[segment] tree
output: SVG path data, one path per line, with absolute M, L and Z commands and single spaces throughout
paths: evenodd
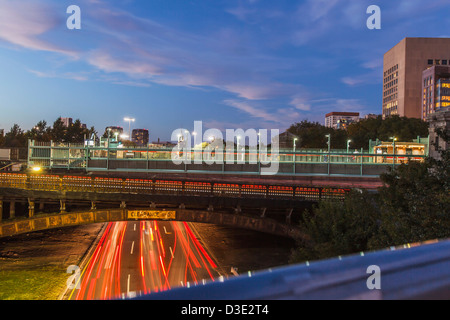
M 326 135 L 331 134 L 332 147 L 342 149 L 346 147 L 347 134 L 345 130 L 338 130 L 331 128 L 326 127 L 317 122 L 311 122 L 304 120 L 299 123 L 293 124 L 287 131 L 299 137 L 299 141 L 296 144 L 302 148 L 320 148 L 324 149 L 328 147 Z
M 27 139 L 35 140 L 36 141 L 49 141 L 51 140 L 51 136 L 50 132 L 51 128 L 47 126 L 47 122 L 45 120 L 41 120 L 30 130 L 26 132 L 26 135 Z
M 59 142 L 65 142 L 66 127 L 61 119 L 61 117 L 60 117 L 56 119 L 50 131 L 51 140 Z
M 297 240 L 298 246 L 292 253 L 290 261 L 292 263 L 308 260 L 313 260 L 327 258 L 339 255 L 344 255 L 367 250 L 369 241 L 377 232 L 377 226 L 378 212 L 376 211 L 375 198 L 364 191 L 352 191 L 343 202 L 322 201 L 310 212 L 306 211 L 304 220 L 300 225 L 302 232 L 306 237 Z
M 6 133 L 5 137 L 5 141 L 4 145 L 7 147 L 26 147 L 26 137 L 24 132 L 20 127 L 18 124 L 14 124 L 13 126 L 8 133 Z
M 347 196 L 344 202 L 322 202 L 314 209 L 312 213 L 306 212 L 304 220 L 299 226 L 308 240 L 298 240 L 298 248 L 292 252 L 291 262 L 297 262 L 306 260 L 327 258 L 367 250 L 377 250 L 392 246 L 437 239 L 446 239 L 450 237 L 450 150 L 440 149 L 440 159 L 427 158 L 425 162 L 411 162 L 407 164 L 403 164 L 380 176 L 385 185 L 380 188 L 377 195 L 354 191 Z M 449 133 L 437 130 L 438 134 L 448 142 L 450 138 Z
M 367 148 L 370 139 L 374 141 L 378 139 L 381 141 L 390 141 L 394 135 L 399 141 L 411 141 L 417 138 L 417 136 L 424 137 L 428 136 L 428 124 L 424 121 L 420 119 L 401 117 L 396 115 L 385 118 L 383 120 L 381 115 L 376 118 L 362 119 L 358 122 L 352 123 L 347 127 L 348 136 L 352 141 L 352 148 Z
M 389 245 L 398 245 L 411 242 L 419 242 L 434 239 L 446 238 L 450 236 L 450 150 L 439 150 L 441 157 L 440 161 L 428 157 L 424 163 L 414 163 L 404 164 L 395 169 L 381 176 L 385 186 L 379 189 L 381 202 L 380 207 L 382 216 L 379 237 L 372 240 L 372 247 L 381 247 Z M 440 131 L 440 136 L 449 142 L 449 136 Z

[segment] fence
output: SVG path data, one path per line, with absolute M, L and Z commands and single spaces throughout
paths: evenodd
M 108 146 L 88 146 L 67 144 L 41 143 L 29 140 L 28 161 L 28 167 L 37 166 L 47 169 L 81 170 L 88 172 L 98 172 L 102 171 L 115 172 L 161 172 L 230 174 L 261 175 L 262 171 L 275 163 L 277 167 L 274 175 L 331 175 L 354 176 L 378 176 L 389 168 L 412 161 L 424 161 L 426 155 L 408 154 L 376 154 L 362 150 L 351 152 L 336 150 L 327 151 L 323 150 L 281 150 L 276 154 L 256 155 L 248 151 L 242 154 L 238 153 L 225 153 L 217 152 L 209 155 L 210 164 L 200 160 L 200 164 L 193 160 L 202 152 L 193 148 L 190 153 L 174 152 L 168 148 L 159 149 L 141 148 L 108 148 Z M 171 156 L 179 157 L 180 164 L 176 164 L 172 159 Z M 182 162 L 181 159 L 192 159 L 191 162 Z M 220 159 L 226 159 L 231 155 L 231 160 L 225 160 L 221 162 Z

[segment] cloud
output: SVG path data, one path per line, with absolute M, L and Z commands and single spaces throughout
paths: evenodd
M 39 5 L 34 1 L 23 0 L 25 1 L 0 1 L 0 39 L 17 46 L 32 50 L 47 51 L 59 53 L 73 57 L 77 56 L 76 52 L 72 50 L 63 48 L 43 39 L 39 38 L 53 29 L 59 24 L 64 23 L 60 16 L 56 15 L 54 9 L 48 5 L 40 3 Z

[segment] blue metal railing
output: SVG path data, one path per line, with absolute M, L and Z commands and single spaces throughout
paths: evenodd
M 236 277 L 209 282 L 195 286 L 177 288 L 161 293 L 155 293 L 135 298 L 147 300 L 301 300 L 323 300 L 327 299 L 336 300 L 362 299 L 367 300 L 439 299 L 450 300 L 450 239 L 428 244 L 414 245 L 409 245 L 368 253 L 364 253 L 315 262 L 307 262 L 302 264 L 277 268 L 272 270 L 252 272 Z

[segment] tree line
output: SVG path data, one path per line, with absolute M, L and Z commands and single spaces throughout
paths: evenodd
M 291 263 L 329 258 L 367 251 L 380 250 L 388 247 L 433 240 L 446 239 L 450 237 L 450 150 L 439 149 L 440 159 L 428 158 L 423 162 L 411 162 L 407 164 L 403 164 L 380 176 L 384 186 L 375 194 L 359 190 L 354 190 L 341 202 L 335 202 L 325 201 L 321 202 L 311 210 L 305 212 L 300 226 L 307 240 L 301 239 L 297 240 L 297 247 L 293 251 L 291 257 Z M 450 143 L 450 137 L 447 131 L 439 130 L 440 137 Z
M 27 146 L 28 139 L 45 142 L 51 141 L 69 143 L 83 143 L 85 138 L 89 137 L 93 134 L 97 134 L 94 127 L 88 128 L 84 127 L 82 123 L 79 119 L 75 120 L 70 126 L 66 127 L 60 117 L 54 121 L 53 126 L 49 126 L 45 120 L 40 121 L 31 129 L 27 131 L 22 130 L 18 124 L 14 124 L 12 128 L 4 136 L 0 136 L 0 147 L 6 147 L 19 148 Z
M 362 119 L 358 122 L 350 123 L 346 129 L 336 129 L 327 127 L 317 122 L 312 122 L 305 120 L 291 125 L 287 131 L 298 137 L 296 144 L 296 148 L 327 148 L 327 139 L 324 135 L 331 134 L 331 145 L 333 149 L 343 149 L 347 148 L 347 141 L 351 140 L 349 147 L 355 149 L 368 148 L 369 140 L 376 141 L 377 138 L 381 141 L 390 141 L 394 135 L 398 141 L 411 141 L 419 136 L 424 137 L 428 137 L 428 123 L 420 119 L 402 117 L 395 115 L 383 119 L 381 115 L 374 118 Z

